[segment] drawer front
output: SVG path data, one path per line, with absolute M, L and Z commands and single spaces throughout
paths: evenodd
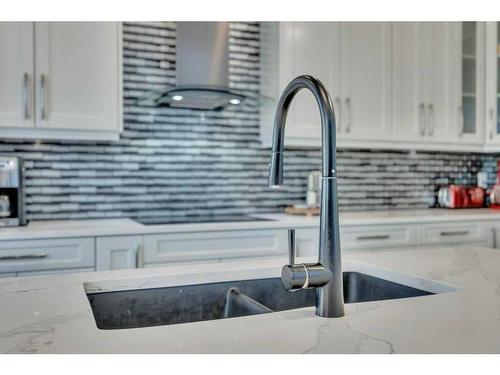
M 343 250 L 372 249 L 391 248 L 402 246 L 415 246 L 417 242 L 416 227 L 409 225 L 388 225 L 386 226 L 365 226 L 341 228 L 340 238 L 342 251 Z
M 231 231 L 186 233 L 155 235 L 145 235 L 144 240 L 144 264 L 161 263 L 210 261 L 234 258 L 279 256 L 286 254 L 286 230 L 250 230 L 248 231 Z
M 15 272 L 38 271 L 83 268 L 95 268 L 95 249 L 94 238 L 71 238 L 69 239 L 58 239 L 19 241 L 0 241 L 0 272 Z
M 478 243 L 488 242 L 491 235 L 488 237 L 480 223 L 467 222 L 465 223 L 446 224 L 446 223 L 427 224 L 419 226 L 419 244 L 423 245 L 440 244 Z

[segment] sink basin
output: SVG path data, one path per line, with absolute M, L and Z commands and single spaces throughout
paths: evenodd
M 283 288 L 280 277 L 263 279 L 245 280 L 160 288 L 92 293 L 87 294 L 98 329 L 122 329 L 176 324 L 261 314 L 307 307 L 315 305 L 315 290 L 304 289 L 293 292 L 287 291 Z M 346 303 L 352 303 L 425 296 L 433 293 L 358 272 L 343 272 L 344 299 Z

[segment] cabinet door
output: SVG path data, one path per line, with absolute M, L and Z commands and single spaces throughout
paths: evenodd
M 41 22 L 35 24 L 36 98 L 36 126 L 40 128 L 101 131 L 118 131 L 120 127 L 120 119 L 121 83 L 119 79 L 121 66 L 120 29 L 119 24 L 111 22 Z
M 128 269 L 141 267 L 142 259 L 142 236 L 114 236 L 112 237 L 101 237 L 96 239 L 96 268 L 98 271 L 107 270 Z
M 29 22 L 0 22 L 0 127 L 34 127 L 33 99 L 33 23 Z
M 289 82 L 294 78 L 303 74 L 313 75 L 321 81 L 329 91 L 333 100 L 337 116 L 339 116 L 340 66 L 339 58 L 340 52 L 340 27 L 338 23 L 328 22 L 286 22 L 280 24 L 280 94 Z M 302 90 L 295 97 L 287 116 L 287 136 L 284 144 L 300 144 L 310 146 L 321 146 L 321 125 L 318 106 L 312 94 L 306 90 Z
M 457 107 L 453 108 L 452 81 L 453 76 L 452 31 L 452 24 L 447 22 L 425 22 L 426 33 L 425 37 L 426 53 L 426 74 L 425 78 L 426 84 L 426 101 L 425 105 L 426 127 L 426 133 L 430 142 L 449 142 L 450 138 L 450 129 L 456 129 L 456 126 L 450 126 L 456 124 L 456 114 L 459 112 Z
M 387 22 L 354 22 L 341 24 L 341 70 L 342 116 L 341 123 L 342 127 L 339 133 L 339 139 L 390 140 L 392 136 L 392 115 L 391 111 L 392 101 L 392 43 L 391 24 Z
M 486 59 L 486 139 L 487 144 L 496 146 L 500 145 L 500 70 L 500 22 L 488 22 L 486 25 L 486 49 L 485 53 Z
M 454 43 L 455 48 L 453 55 L 456 63 L 455 78 L 453 81 L 458 83 L 458 87 L 455 89 L 456 99 L 455 108 L 459 107 L 458 114 L 458 119 L 455 123 L 457 127 L 458 143 L 474 143 L 479 144 L 483 142 L 484 120 L 484 112 L 482 105 L 484 102 L 484 47 L 485 43 L 484 28 L 484 24 L 479 22 L 462 22 L 453 24 L 455 38 Z
M 403 141 L 414 142 L 422 142 L 426 135 L 425 122 L 425 67 L 425 28 L 423 22 L 398 22 L 393 25 L 394 31 L 393 35 L 394 47 L 393 101 L 394 135 L 395 139 Z

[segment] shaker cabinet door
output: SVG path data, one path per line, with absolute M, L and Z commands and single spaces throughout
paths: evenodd
M 99 132 L 100 131 L 120 131 L 120 101 L 121 95 L 120 70 L 121 36 L 119 23 L 110 22 L 40 22 L 35 24 L 36 98 L 36 118 L 37 128 L 80 130 Z
M 341 24 L 341 92 L 342 96 L 341 117 L 341 128 L 339 134 L 339 139 L 359 140 L 391 140 L 392 134 L 392 24 L 388 22 L 350 22 Z
M 33 100 L 33 22 L 0 22 L 0 127 L 17 128 L 29 128 L 34 126 Z
M 394 30 L 393 39 L 394 43 L 393 98 L 394 138 L 399 141 L 416 142 L 423 142 L 426 137 L 427 131 L 425 114 L 426 110 L 425 89 L 425 27 L 423 22 L 398 22 L 393 25 Z
M 293 78 L 305 74 L 311 75 L 319 79 L 331 93 L 338 116 L 340 102 L 340 62 L 339 58 L 340 52 L 340 27 L 338 23 L 326 22 L 287 22 L 280 25 L 282 73 L 280 81 L 280 94 Z M 294 138 L 302 140 L 312 146 L 321 146 L 321 124 L 318 106 L 312 94 L 307 90 L 301 90 L 297 94 L 292 103 L 287 116 L 287 135 L 285 143 Z

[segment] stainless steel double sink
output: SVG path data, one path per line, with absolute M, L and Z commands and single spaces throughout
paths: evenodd
M 93 293 L 87 294 L 98 328 L 106 330 L 157 326 L 247 316 L 314 306 L 316 298 L 314 289 L 303 289 L 293 292 L 286 291 L 283 287 L 280 278 L 266 278 L 181 286 L 147 289 Z M 435 294 L 430 292 L 358 272 L 344 272 L 342 277 L 345 303 L 351 303 L 415 297 Z

